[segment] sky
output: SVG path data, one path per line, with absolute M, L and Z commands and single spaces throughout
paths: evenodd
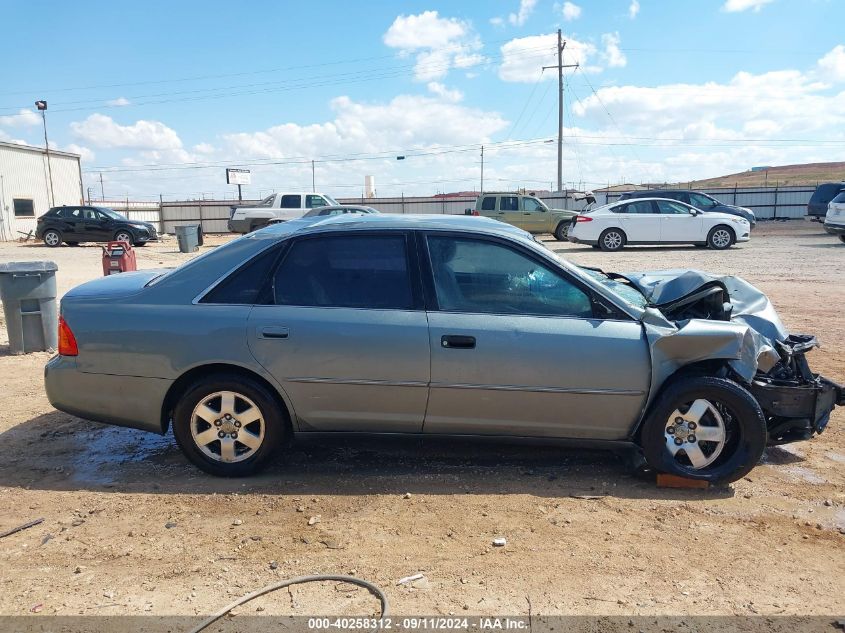
M 543 189 L 556 187 L 557 70 L 541 68 L 556 64 L 556 29 L 563 31 L 565 69 L 563 175 L 566 187 L 587 190 L 618 183 L 680 182 L 747 170 L 754 166 L 844 160 L 845 151 L 845 0 L 502 0 L 452 2 L 387 0 L 235 3 L 218 1 L 52 2 L 6 4 L 0 52 L 0 140 L 43 146 L 43 129 L 33 101 L 45 98 L 51 148 L 80 153 L 86 187 L 94 198 L 148 200 L 236 197 L 236 187 L 225 183 L 225 167 L 250 168 L 253 184 L 244 187 L 244 197 L 261 197 L 275 191 L 312 190 L 340 197 L 362 196 L 365 175 L 374 175 L 378 196 L 421 195 L 479 189 L 484 145 L 484 189 Z

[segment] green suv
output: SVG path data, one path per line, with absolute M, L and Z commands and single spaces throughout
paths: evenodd
M 495 192 L 483 194 L 477 198 L 474 209 L 469 212 L 473 215 L 478 215 L 498 220 L 515 226 L 533 234 L 549 233 L 554 235 L 557 240 L 565 241 L 572 220 L 578 213 L 574 211 L 548 208 L 542 201 L 531 195 L 508 192 Z

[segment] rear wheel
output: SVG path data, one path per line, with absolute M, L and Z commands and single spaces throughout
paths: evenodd
M 611 228 L 605 230 L 599 237 L 598 246 L 604 251 L 619 251 L 624 245 L 626 240 L 624 233 L 619 229 Z
M 845 235 L 839 235 L 839 240 L 844 243 L 845 243 Z
M 219 374 L 201 379 L 188 388 L 178 402 L 173 415 L 174 435 L 182 451 L 190 461 L 201 469 L 213 475 L 229 477 L 247 476 L 257 472 L 265 465 L 281 442 L 285 431 L 285 419 L 276 400 L 266 387 L 254 379 L 238 375 Z
M 130 245 L 134 245 L 134 240 L 132 234 L 128 231 L 124 230 L 120 230 L 115 233 L 114 237 L 114 241 L 120 241 L 129 243 Z
M 557 226 L 554 232 L 554 237 L 559 241 L 567 241 L 567 236 L 571 223 L 568 221 L 561 221 Z
M 61 235 L 58 231 L 53 229 L 48 229 L 50 230 L 45 231 L 42 238 L 45 245 L 49 247 L 57 247 L 61 245 L 62 241 Z
M 754 397 L 738 383 L 722 378 L 699 376 L 679 379 L 667 387 L 652 407 L 643 426 L 640 441 L 647 461 L 656 470 L 688 478 L 708 481 L 714 483 L 729 483 L 744 477 L 760 460 L 767 441 L 767 430 L 763 413 Z
M 708 246 L 716 250 L 723 250 L 729 248 L 735 241 L 735 236 L 733 232 L 729 227 L 722 225 L 718 225 L 710 230 L 708 234 L 707 241 Z

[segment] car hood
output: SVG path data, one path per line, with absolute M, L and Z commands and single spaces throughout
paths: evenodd
M 750 380 L 758 370 L 766 372 L 776 365 L 782 356 L 779 352 L 789 337 L 789 333 L 766 295 L 757 288 L 740 277 L 715 275 L 692 269 L 667 270 L 623 273 L 615 276 L 625 279 L 642 293 L 650 305 L 644 323 L 652 325 L 652 346 L 661 338 L 677 338 L 676 342 L 662 341 L 656 347 L 663 347 L 663 353 L 687 355 L 699 353 L 710 356 L 714 346 L 724 345 L 724 351 L 734 358 L 730 364 L 740 375 Z M 661 323 L 661 317 L 669 323 Z
M 578 215 L 579 212 L 575 210 L 557 209 L 550 208 L 549 211 L 555 214 L 562 215 L 571 216 Z

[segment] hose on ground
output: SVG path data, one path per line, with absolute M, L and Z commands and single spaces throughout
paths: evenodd
M 368 581 L 351 576 L 343 575 L 310 575 L 306 576 L 299 576 L 268 585 L 242 597 L 218 611 L 188 633 L 199 633 L 234 609 L 258 597 L 277 590 L 294 585 L 315 582 L 332 581 L 353 584 L 363 587 L 379 599 L 381 606 L 381 617 L 385 617 L 388 613 L 389 605 L 387 596 L 379 587 Z

